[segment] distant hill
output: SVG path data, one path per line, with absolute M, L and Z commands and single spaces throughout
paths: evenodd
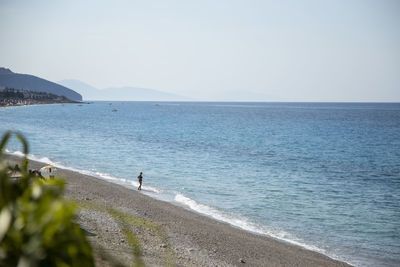
M 84 100 L 101 100 L 98 98 L 99 94 L 99 90 L 92 86 L 86 83 L 82 82 L 78 80 L 69 79 L 67 80 L 58 81 L 58 83 L 62 85 L 72 89 L 81 94 Z
M 56 95 L 44 92 L 38 92 L 22 90 L 18 90 L 10 88 L 0 88 L 0 107 L 3 106 L 29 105 L 44 104 L 67 103 L 78 103 L 80 102 L 73 101 L 63 96 Z
M 121 87 L 117 88 L 106 88 L 100 92 L 109 100 L 127 100 L 148 101 L 176 101 L 187 100 L 187 98 L 177 95 L 156 90 L 152 89 L 132 87 Z
M 132 87 L 128 87 L 108 88 L 100 90 L 90 85 L 80 81 L 71 79 L 69 80 L 63 80 L 58 82 L 63 85 L 73 89 L 81 94 L 85 100 L 103 100 L 124 101 L 122 100 L 131 101 L 178 101 L 191 100 L 186 97 L 164 92 L 152 89 L 144 88 Z
M 262 102 L 277 101 L 281 101 L 283 100 L 274 95 L 266 93 L 260 92 L 256 92 L 249 90 L 216 90 L 215 92 L 211 93 L 210 92 L 209 98 L 213 99 L 215 101 L 241 102 Z
M 43 92 L 52 94 L 60 96 L 64 96 L 71 100 L 76 101 L 82 101 L 82 96 L 78 93 L 68 88 L 58 84 L 32 75 L 15 73 L 8 69 L 4 68 L 0 68 L 0 86 L 22 90 L 25 90 L 37 92 Z

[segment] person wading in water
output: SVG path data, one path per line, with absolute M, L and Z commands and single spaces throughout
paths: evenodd
M 142 180 L 143 178 L 142 173 L 141 171 L 138 177 L 137 177 L 139 181 L 139 185 L 138 190 L 141 190 L 142 184 Z

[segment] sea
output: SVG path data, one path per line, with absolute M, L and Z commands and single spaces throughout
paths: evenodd
M 137 190 L 139 172 L 143 171 L 143 194 L 174 204 L 256 234 L 268 236 L 309 249 L 357 266 L 400 266 L 400 103 L 263 103 L 213 102 L 105 102 L 84 104 L 59 104 L 0 108 L 0 135 L 9 130 L 21 132 L 29 142 L 31 159 L 87 174 Z M 7 154 L 22 155 L 22 145 L 14 138 L 7 147 Z

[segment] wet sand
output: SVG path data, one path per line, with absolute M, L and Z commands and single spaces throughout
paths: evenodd
M 177 266 L 351 266 L 345 263 L 332 259 L 324 255 L 272 238 L 253 234 L 169 203 L 153 199 L 137 191 L 93 177 L 66 170 L 59 170 L 58 176 L 65 179 L 67 184 L 65 196 L 74 200 L 83 205 L 108 207 L 143 220 L 136 225 L 128 225 L 139 241 L 143 263 L 147 266 L 165 266 L 168 262 L 173 263 Z M 135 258 L 121 227 L 124 226 L 108 214 L 98 209 L 88 209 L 79 210 L 78 222 L 86 232 L 95 252 L 97 266 L 109 266 L 110 258 L 127 266 L 131 265 Z M 38 169 L 46 164 L 30 161 L 30 169 Z M 166 240 L 161 237 L 160 230 L 152 230 L 153 225 L 159 227 L 166 236 Z M 10 156 L 6 157 L 12 162 L 20 159 Z

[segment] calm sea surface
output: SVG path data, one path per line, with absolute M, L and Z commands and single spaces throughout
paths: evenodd
M 318 251 L 332 257 L 360 266 L 400 266 L 400 104 L 276 103 L 193 103 L 141 102 L 96 102 L 92 104 L 53 105 L 0 108 L 0 135 L 9 129 L 21 131 L 29 140 L 32 158 L 89 174 L 133 188 L 137 186 L 137 175 L 142 170 L 144 175 L 144 193 L 156 198 L 174 203 L 253 232 L 271 236 Z M 16 141 L 8 146 L 9 153 L 19 154 L 21 147 Z

